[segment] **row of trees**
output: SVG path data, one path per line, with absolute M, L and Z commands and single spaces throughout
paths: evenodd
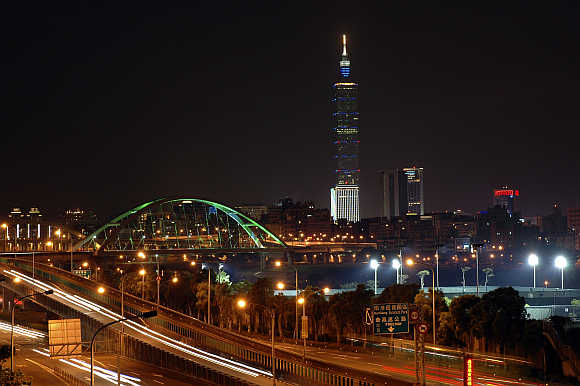
M 480 297 L 466 295 L 450 300 L 445 298 L 441 292 L 422 292 L 417 284 L 392 285 L 377 296 L 364 284 L 360 284 L 352 291 L 335 294 L 327 299 L 318 288 L 307 287 L 302 293 L 306 303 L 297 307 L 295 297 L 274 296 L 273 283 L 268 279 L 259 279 L 254 283 L 244 282 L 230 283 L 226 274 L 218 272 L 211 284 L 211 321 L 220 327 L 264 334 L 270 333 L 270 310 L 274 310 L 276 319 L 276 332 L 278 336 L 292 338 L 295 332 L 297 311 L 301 315 L 305 306 L 305 314 L 309 316 L 309 335 L 316 341 L 335 341 L 340 344 L 347 335 L 363 334 L 368 326 L 364 323 L 365 309 L 374 303 L 402 303 L 417 304 L 423 318 L 432 329 L 432 296 L 435 295 L 435 308 L 437 323 L 437 343 L 451 346 L 491 352 L 518 354 L 537 351 L 542 345 L 542 325 L 527 318 L 524 299 L 512 288 L 499 288 Z M 208 320 L 208 270 L 181 271 L 176 283 L 166 276 L 160 283 L 160 298 L 163 305 L 203 320 Z M 146 300 L 157 299 L 155 277 L 142 278 L 137 272 L 125 274 L 125 289 L 139 298 L 143 287 Z M 242 297 L 249 305 L 243 309 L 238 307 L 237 302 Z M 117 287 L 121 276 L 114 273 L 110 278 Z M 431 339 L 432 331 L 426 335 Z

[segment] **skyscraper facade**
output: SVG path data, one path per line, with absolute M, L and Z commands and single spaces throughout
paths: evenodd
M 382 187 L 382 203 L 383 205 L 382 216 L 388 218 L 399 217 L 405 215 L 424 215 L 423 171 L 423 168 L 418 168 L 414 166 L 409 168 L 385 170 L 380 172 L 380 180 Z
M 511 218 L 515 210 L 515 202 L 517 197 L 519 197 L 519 190 L 511 188 L 507 186 L 501 187 L 493 190 L 493 206 L 499 206 L 506 209 Z
M 359 188 L 359 138 L 358 85 L 351 78 L 351 67 L 346 42 L 346 35 L 343 36 L 342 54 L 339 63 L 339 80 L 333 84 L 333 102 L 335 109 L 333 116 L 332 138 L 335 150 L 336 167 L 335 172 L 335 183 L 331 190 L 331 215 L 334 221 L 341 219 L 356 222 L 360 220 Z

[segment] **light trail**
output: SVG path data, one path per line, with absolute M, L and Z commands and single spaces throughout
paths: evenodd
M 122 322 L 124 326 L 128 327 L 134 331 L 148 338 L 156 341 L 181 352 L 204 360 L 219 366 L 227 368 L 253 377 L 264 376 L 272 377 L 272 373 L 202 350 L 171 338 L 169 338 L 160 333 L 134 321 L 129 320 Z M 14 270 L 4 270 L 3 272 L 8 275 L 19 278 L 30 285 L 38 287 L 44 291 L 51 289 L 54 291 L 53 296 L 60 298 L 65 301 L 69 302 L 90 312 L 94 312 L 112 320 L 117 320 L 121 318 L 121 315 L 100 306 L 78 295 L 71 295 L 58 288 L 30 277 Z
M 109 370 L 99 366 L 94 366 L 95 371 L 95 375 L 106 380 L 111 382 L 117 384 L 118 373 L 114 371 Z M 84 371 L 90 372 L 90 363 L 74 358 L 68 360 L 60 358 L 59 361 L 66 364 L 81 370 Z M 121 373 L 120 378 L 121 384 L 127 384 L 133 386 L 140 386 L 141 378 L 134 377 Z M 50 357 L 48 348 L 43 351 L 36 349 L 31 350 L 35 352 L 46 357 Z
M 46 337 L 46 334 L 36 331 L 24 328 L 20 326 L 14 325 L 14 333 L 25 336 L 31 338 L 37 338 L 37 339 Z M 4 322 L 0 321 L 0 330 L 2 330 L 10 332 L 11 330 L 11 324 Z

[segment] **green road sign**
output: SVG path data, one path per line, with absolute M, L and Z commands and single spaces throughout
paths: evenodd
M 404 303 L 391 303 L 389 304 L 381 304 L 373 305 L 373 311 L 374 333 L 377 334 L 386 334 L 409 333 L 409 311 L 408 304 Z

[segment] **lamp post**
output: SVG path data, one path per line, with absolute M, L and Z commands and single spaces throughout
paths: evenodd
M 435 311 L 436 313 L 435 306 L 435 274 L 434 270 L 430 267 L 425 265 L 426 264 L 420 264 L 429 271 L 432 277 L 432 322 L 433 340 L 433 344 L 436 344 L 436 320 Z M 412 259 L 408 259 L 407 261 L 407 265 L 413 265 L 415 264 L 413 260 Z
M 242 309 L 245 309 L 248 304 L 252 304 L 256 307 L 262 307 L 266 310 L 270 312 L 271 316 L 271 360 L 273 381 L 273 385 L 277 384 L 276 383 L 275 360 L 275 313 L 274 309 L 270 309 L 263 305 L 252 303 L 248 303 L 243 299 L 239 299 L 237 302 L 237 306 Z
M 538 256 L 535 254 L 530 254 L 528 258 L 528 264 L 532 266 L 533 268 L 533 287 L 535 290 L 536 286 L 536 266 L 538 265 L 539 261 Z
M 378 260 L 374 259 L 370 261 L 370 266 L 374 271 L 374 293 L 376 296 L 378 292 L 377 285 L 377 270 L 379 266 Z
M 91 358 L 90 356 L 91 368 L 90 385 L 93 386 L 94 384 L 94 341 L 98 333 L 102 330 L 114 324 L 133 319 L 140 318 L 148 318 L 157 316 L 157 311 L 149 311 L 135 315 L 130 317 L 118 319 L 108 323 L 98 328 L 92 337 L 90 344 L 90 350 Z
M 70 249 L 70 266 L 71 274 L 73 271 L 73 246 L 72 235 L 70 231 L 68 233 Z
M 8 227 L 6 223 L 3 223 L 1 226 L 4 231 L 4 246 L 3 251 L 6 252 L 7 238 L 8 231 L 7 227 Z
M 306 303 L 306 299 L 304 297 L 300 297 L 297 301 L 297 303 L 302 305 L 302 323 L 304 323 L 306 319 L 305 310 Z M 303 337 L 303 361 L 305 361 L 306 353 L 306 335 L 305 337 L 303 333 L 302 339 Z M 304 326 L 302 325 L 301 327 L 303 331 L 304 330 Z
M 299 289 L 298 272 L 298 268 L 294 266 L 295 274 L 295 328 L 294 330 L 295 344 L 298 344 L 299 335 L 298 326 L 298 293 Z M 277 259 L 273 265 L 277 268 L 281 267 L 282 263 L 278 260 Z
M 139 271 L 139 275 L 141 275 L 142 279 L 142 300 L 144 300 L 144 280 L 146 273 L 145 269 L 143 268 Z
M 121 322 L 121 329 L 119 347 L 119 354 L 117 360 L 117 384 L 121 386 L 120 377 L 120 358 L 123 354 L 124 334 L 124 323 Z M 124 280 L 125 278 L 123 269 L 119 269 L 121 277 L 120 283 L 121 297 L 121 319 L 125 318 L 124 317 Z
M 561 287 L 563 291 L 564 289 L 564 269 L 565 269 L 567 265 L 567 261 L 565 257 L 563 256 L 557 256 L 555 260 L 555 264 L 557 268 L 561 269 Z
M 11 372 L 14 372 L 14 365 L 13 361 L 14 353 L 14 330 L 15 308 L 17 302 L 21 302 L 28 298 L 34 297 L 38 295 L 51 295 L 54 291 L 51 289 L 43 292 L 35 293 L 18 298 L 13 302 L 11 309 L 11 326 L 10 349 L 10 360 Z M 19 278 L 17 276 L 14 281 L 16 283 L 20 282 Z
M 396 284 L 400 284 L 399 274 L 399 270 L 401 266 L 401 264 L 399 260 L 398 259 L 394 259 L 392 262 L 392 266 L 396 271 Z
M 160 303 L 160 280 L 161 282 L 159 263 L 158 254 L 156 254 L 156 273 L 157 293 L 157 307 L 159 307 Z

